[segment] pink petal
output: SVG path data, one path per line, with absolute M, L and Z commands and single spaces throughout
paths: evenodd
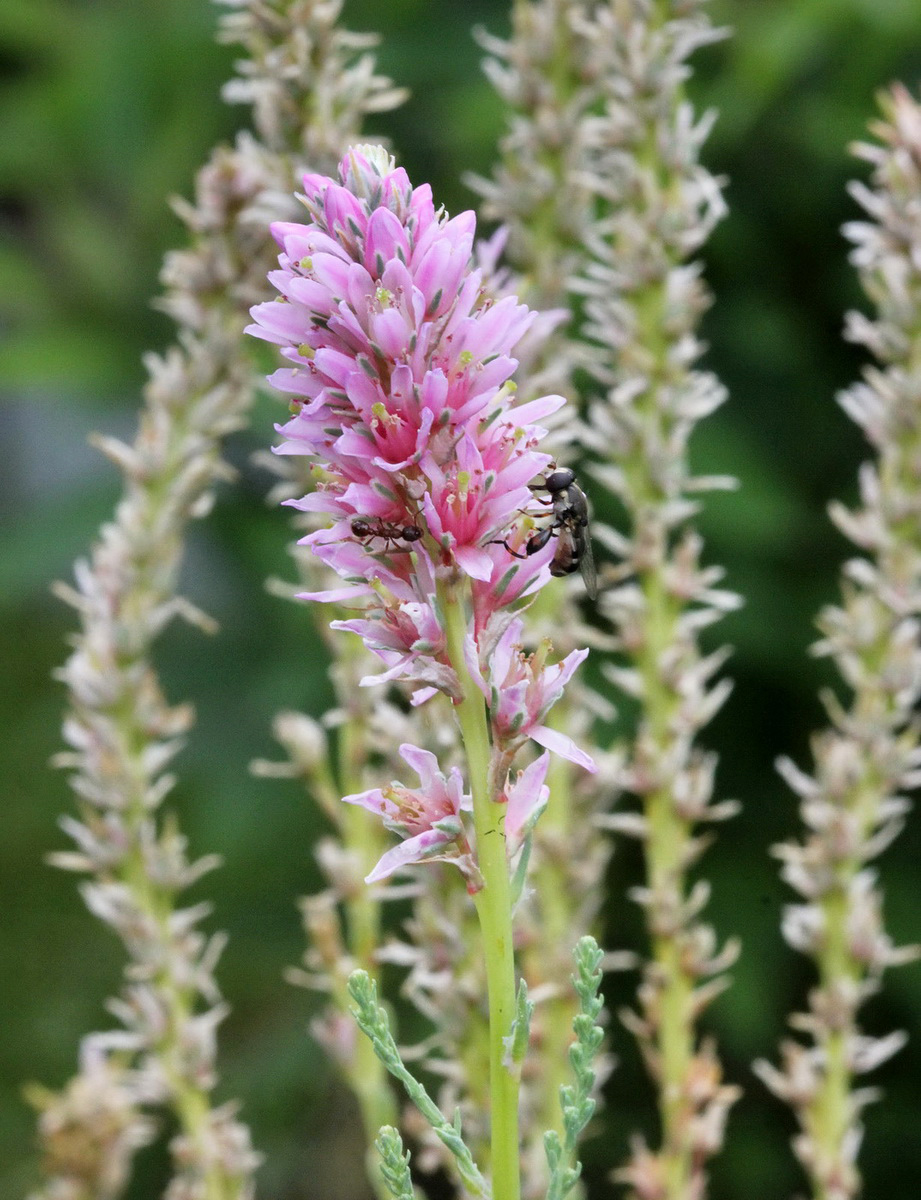
M 490 699 L 490 688 L 480 669 L 477 644 L 473 636 L 468 632 L 464 639 L 464 656 L 466 668 L 486 699 Z
M 440 849 L 454 841 L 454 837 L 449 836 L 443 831 L 431 828 L 402 841 L 383 855 L 373 869 L 365 878 L 365 882 L 370 884 L 387 877 L 403 867 L 419 863 L 437 856 Z
M 507 809 L 504 829 L 510 844 L 509 850 L 513 852 L 536 822 L 549 800 L 549 788 L 544 785 L 549 763 L 549 753 L 545 752 L 524 770 L 507 790 Z
M 388 261 L 397 258 L 408 264 L 410 256 L 409 246 L 405 231 L 399 219 L 385 207 L 379 207 L 371 214 L 365 237 L 365 266 L 376 278 L 380 278 Z
M 597 766 L 592 758 L 582 750 L 566 735 L 542 725 L 529 728 L 528 734 L 534 741 L 593 774 L 597 772 Z
M 398 813 L 398 807 L 384 796 L 382 790 L 378 788 L 374 788 L 358 793 L 350 794 L 342 797 L 342 802 L 357 805 L 378 816 L 385 815 L 389 816 Z
M 509 410 L 507 416 L 508 421 L 514 424 L 523 426 L 535 423 L 557 411 L 566 404 L 565 398 L 559 395 L 551 394 L 517 406 Z
M 419 777 L 422 790 L 427 791 L 432 788 L 433 781 L 439 773 L 437 757 L 431 752 L 418 747 L 410 743 L 404 743 L 399 746 L 399 752 L 404 761 L 414 770 Z
M 486 550 L 475 546 L 461 546 L 454 549 L 454 556 L 459 566 L 471 577 L 478 580 L 487 581 L 491 578 L 493 570 L 493 561 Z
M 296 594 L 297 599 L 309 601 L 340 604 L 373 594 L 372 589 L 364 585 L 355 585 L 350 587 L 334 588 L 322 591 L 302 592 Z

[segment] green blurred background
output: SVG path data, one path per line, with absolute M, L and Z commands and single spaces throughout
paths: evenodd
M 32 1117 L 20 1098 L 25 1080 L 60 1085 L 73 1069 L 79 1036 L 107 1024 L 103 1000 L 118 987 L 122 956 L 114 938 L 85 913 L 71 878 L 44 865 L 43 855 L 65 843 L 55 821 L 71 804 L 65 779 L 47 766 L 58 747 L 62 692 L 49 676 L 64 655 L 71 617 L 48 591 L 87 546 L 118 495 L 116 475 L 85 443 L 93 428 L 131 436 L 142 379 L 141 353 L 168 343 L 172 326 L 149 307 L 161 255 L 183 235 L 164 198 L 189 191 L 192 174 L 216 140 L 230 137 L 246 114 L 217 100 L 235 51 L 212 43 L 215 13 L 205 0 L 7 0 L 0 10 L 3 134 L 0 140 L 0 366 L 4 403 L 0 416 L 0 599 L 4 640 L 0 727 L 7 814 L 0 850 L 0 1198 L 15 1200 L 37 1180 Z M 733 397 L 694 440 L 696 466 L 740 476 L 741 493 L 711 498 L 701 522 L 710 553 L 748 603 L 716 632 L 734 645 L 735 695 L 708 735 L 721 757 L 720 791 L 745 803 L 705 861 L 716 891 L 710 914 L 723 934 L 741 934 L 746 946 L 732 989 L 709 1014 L 730 1078 L 747 1089 L 730 1122 L 729 1149 L 714 1168 L 712 1200 L 785 1199 L 801 1182 L 786 1145 L 793 1121 L 750 1074 L 751 1058 L 774 1053 L 788 1011 L 801 1002 L 810 974 L 779 940 L 778 917 L 787 897 L 766 850 L 794 828 L 794 803 L 771 766 L 781 751 L 803 759 L 820 714 L 815 690 L 829 674 L 807 654 L 817 607 L 833 598 L 844 545 L 823 514 L 830 496 L 852 497 L 862 441 L 832 399 L 859 371 L 860 358 L 839 336 L 844 310 L 861 302 L 838 227 L 857 213 L 844 182 L 861 169 L 845 153 L 874 111 L 874 92 L 898 77 L 915 87 L 921 73 L 921 15 L 916 0 L 717 0 L 712 16 L 736 29 L 734 39 L 698 55 L 694 98 L 722 113 L 706 152 L 711 169 L 726 176 L 730 213 L 707 247 L 707 273 L 718 300 L 705 325 L 710 361 Z M 306 612 L 265 595 L 265 576 L 286 573 L 286 522 L 263 504 L 267 477 L 249 464 L 250 450 L 271 440 L 272 405 L 266 401 L 229 451 L 242 479 L 192 537 L 185 589 L 222 623 L 216 640 L 177 628 L 164 641 L 161 662 L 170 698 L 193 698 L 200 717 L 173 800 L 196 853 L 218 851 L 226 865 L 198 890 L 216 901 L 214 925 L 231 933 L 219 978 L 234 1011 L 222 1034 L 222 1095 L 240 1095 L 262 1152 L 261 1194 L 279 1200 L 359 1200 L 363 1193 L 347 1105 L 306 1031 L 313 1000 L 280 979 L 303 949 L 295 898 L 318 884 L 309 846 L 320 825 L 296 786 L 249 778 L 250 758 L 275 755 L 268 724 L 280 706 L 322 708 L 330 695 Z M 503 118 L 468 30 L 476 23 L 505 32 L 504 1 L 347 0 L 346 24 L 383 32 L 380 63 L 414 98 L 369 127 L 390 137 L 414 180 L 428 179 L 452 212 L 473 203 L 459 179 L 462 170 L 489 171 Z M 921 965 L 893 972 L 865 1015 L 871 1030 L 908 1029 L 911 1045 L 876 1075 L 888 1099 L 866 1113 L 866 1200 L 917 1194 L 921 1168 Z M 615 1195 L 606 1170 L 622 1160 L 630 1130 L 648 1125 L 649 1093 L 629 1037 L 615 1023 L 611 1038 L 621 1065 L 608 1084 L 608 1108 L 586 1153 L 592 1197 Z M 889 926 L 897 942 L 921 937 L 921 819 L 917 817 L 882 861 Z M 626 847 L 612 865 L 606 941 L 614 949 L 634 936 L 637 914 L 617 897 L 639 874 L 635 853 Z M 131 1200 L 152 1200 L 164 1187 L 162 1151 L 145 1152 Z M 612 1005 L 626 1002 L 634 981 L 618 977 L 609 984 Z

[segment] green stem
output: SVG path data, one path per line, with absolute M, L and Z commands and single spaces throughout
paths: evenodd
M 567 145 L 556 140 L 549 143 L 539 138 L 534 152 L 537 162 L 553 182 L 529 212 L 510 222 L 512 226 L 524 224 L 529 251 L 521 265 L 530 273 L 533 298 L 528 301 L 541 309 L 567 304 L 567 271 L 560 269 L 566 254 L 580 249 L 568 224 L 573 220 L 571 205 L 575 203 L 576 193 L 568 166 Z M 552 54 L 548 60 L 539 64 L 540 73 L 551 88 L 554 99 L 551 106 L 559 113 L 565 113 L 580 83 L 575 71 L 572 43 L 573 39 L 567 2 L 555 4 Z M 528 0 L 516 0 L 513 13 L 513 30 L 528 29 L 532 5 Z M 516 152 L 507 152 L 504 157 L 513 178 L 521 171 Z M 525 109 L 524 117 L 530 121 L 534 115 Z
M 843 1179 L 836 1178 L 830 1186 L 827 1163 L 846 1163 L 846 1143 L 853 1124 L 852 1105 L 853 1074 L 848 1046 L 859 1031 L 853 1011 L 848 1014 L 846 1025 L 825 1030 L 820 1039 L 825 1065 L 819 1088 L 808 1109 L 808 1121 L 814 1141 L 821 1151 L 820 1162 L 822 1169 L 810 1174 L 815 1200 L 834 1200 L 844 1194 L 857 1196 L 860 1186 L 856 1165 L 845 1166 Z M 845 980 L 856 986 L 866 977 L 866 967 L 855 957 L 851 947 L 850 920 L 852 887 L 862 864 L 858 857 L 848 857 L 837 864 L 834 884 L 821 900 L 825 933 L 824 943 L 817 960 L 820 990 L 826 995 L 833 994 Z M 872 833 L 879 799 L 886 793 L 886 780 L 871 767 L 845 806 L 859 822 L 861 842 Z M 885 696 L 867 689 L 856 696 L 855 708 L 865 719 L 882 721 L 892 715 Z M 865 660 L 869 669 L 871 651 L 866 651 Z M 878 668 L 885 671 L 885 663 L 881 661 Z
M 690 1137 L 693 1108 L 688 1099 L 688 1079 L 694 1052 L 694 1030 L 691 1018 L 693 981 L 683 964 L 681 943 L 675 931 L 657 931 L 653 912 L 652 956 L 660 982 L 656 1045 L 659 1061 L 658 1099 L 662 1129 L 661 1157 L 665 1179 L 665 1195 L 671 1200 L 679 1200 L 688 1194 L 694 1166 Z M 671 728 L 677 697 L 662 677 L 660 665 L 663 652 L 674 640 L 675 607 L 667 592 L 659 565 L 646 572 L 643 584 L 647 613 L 644 645 L 637 658 L 644 683 L 644 718 L 649 736 L 660 759 L 667 761 L 674 737 Z M 690 832 L 689 823 L 677 813 L 670 788 L 658 788 L 643 799 L 648 831 L 646 846 L 647 883 L 655 906 L 657 898 L 683 897 L 686 889 L 683 863 Z M 665 561 L 665 542 L 659 533 L 653 562 L 659 564 Z
M 844 1146 L 852 1121 L 850 1110 L 851 1101 L 852 1073 L 848 1058 L 848 1041 L 855 1031 L 851 1020 L 848 1029 L 828 1030 L 822 1039 L 822 1050 L 826 1064 L 820 1087 L 810 1106 L 812 1133 L 815 1143 L 822 1151 L 822 1164 L 842 1161 Z M 826 944 L 819 956 L 820 987 L 827 992 L 846 979 L 857 979 L 861 973 L 848 949 L 847 923 L 850 906 L 844 885 L 840 882 L 822 901 L 826 932 Z M 834 1196 L 828 1188 L 827 1169 L 810 1174 L 816 1200 L 832 1200 L 841 1193 L 836 1186 Z
M 493 1200 L 520 1200 L 520 1173 L 518 1112 L 519 1072 L 506 1058 L 505 1040 L 510 1034 L 515 1012 L 515 972 L 510 883 L 503 826 L 505 808 L 495 802 L 490 790 L 489 769 L 491 752 L 485 700 L 465 665 L 464 648 L 466 621 L 464 599 L 458 586 L 439 583 L 439 598 L 446 634 L 450 661 L 460 681 L 462 698 L 455 706 L 467 758 L 477 844 L 477 857 L 483 885 L 474 898 L 483 938 L 489 1012 L 489 1042 L 491 1105 L 491 1155 Z
M 681 945 L 673 933 L 656 933 L 652 939 L 652 955 L 661 983 L 657 1044 L 660 1065 L 659 1104 L 662 1127 L 662 1156 L 668 1197 L 673 1200 L 686 1196 L 693 1168 L 692 1152 L 689 1138 L 692 1110 L 688 1100 L 688 1079 L 694 1051 L 694 1031 L 690 1018 L 693 983 L 682 963 Z M 687 825 L 675 815 L 672 795 L 660 790 L 648 798 L 645 809 L 649 827 L 647 877 L 652 895 L 685 893 L 680 862 L 680 849 L 687 841 Z
M 397 1106 L 387 1081 L 387 1074 L 368 1039 L 358 1038 L 352 1058 L 344 1067 L 343 1073 L 358 1103 L 367 1147 L 366 1168 L 369 1180 L 379 1200 L 389 1200 L 390 1195 L 383 1176 L 381 1160 L 373 1144 L 382 1127 L 396 1124 L 398 1116 Z M 350 1006 L 345 968 L 357 966 L 365 970 L 375 980 L 379 980 L 379 969 L 374 953 L 380 944 L 381 906 L 365 885 L 343 900 L 345 933 L 348 956 L 333 973 L 334 1001 L 339 1012 L 348 1012 Z M 361 808 L 342 805 L 343 843 L 359 854 L 366 869 L 370 871 L 382 852 L 381 826 L 366 820 L 367 815 Z

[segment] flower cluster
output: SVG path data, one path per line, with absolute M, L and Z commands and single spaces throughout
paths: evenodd
M 395 783 L 384 789 L 377 788 L 343 797 L 344 802 L 359 804 L 370 811 L 381 815 L 386 826 L 405 839 L 384 855 L 368 878 L 368 883 L 386 877 L 405 863 L 469 856 L 460 816 L 461 809 L 471 810 L 470 797 L 464 793 L 461 775 L 457 768 L 452 768 L 448 778 L 440 771 L 435 754 L 406 743 L 400 749 L 401 756 L 419 777 L 419 788 L 411 789 Z
M 356 605 L 362 613 L 334 626 L 357 633 L 387 668 L 363 683 L 403 680 L 413 686 L 416 705 L 440 691 L 459 704 L 472 679 L 490 704 L 494 737 L 506 774 L 513 754 L 529 737 L 548 745 L 543 718 L 584 651 L 548 668 L 545 649 L 529 657 L 520 650 L 515 610 L 549 580 L 556 539 L 529 537 L 539 522 L 553 523 L 533 484 L 553 461 L 538 447 L 546 432 L 537 423 L 563 406 L 562 396 L 547 396 L 516 405 L 512 349 L 536 319 L 514 296 L 492 299 L 471 262 L 475 222 L 472 212 L 451 219 L 435 209 L 429 186 L 415 187 L 380 147 L 351 148 L 340 165 L 340 184 L 317 174 L 303 179 L 310 224 L 277 223 L 272 231 L 283 250 L 271 279 L 281 299 L 254 307 L 250 333 L 279 345 L 290 364 L 271 375 L 273 385 L 293 397 L 293 417 L 282 427 L 280 453 L 313 456 L 316 487 L 293 507 L 327 515 L 333 521 L 304 540 L 345 582 L 343 587 L 305 594 L 305 598 Z M 438 823 L 437 845 L 444 845 L 444 805 L 425 801 L 406 826 L 423 858 Z M 444 595 L 471 580 L 460 659 L 451 651 Z M 544 781 L 537 771 L 525 773 L 532 809 L 540 803 Z M 552 749 L 590 767 L 590 761 L 564 738 L 553 738 Z M 384 817 L 397 820 L 386 804 L 377 803 Z M 504 793 L 506 780 L 498 778 L 493 794 Z M 513 713 L 508 696 L 522 700 Z
M 534 447 L 544 432 L 530 426 L 564 404 L 557 395 L 512 410 L 513 387 L 508 384 L 517 364 L 509 352 L 535 318 L 511 296 L 494 303 L 482 295 L 480 273 L 469 269 L 475 222 L 471 212 L 447 221 L 435 211 L 428 185 L 412 188 L 403 169 L 389 169 L 384 152 L 351 150 L 341 165 L 342 187 L 322 176 L 307 175 L 304 181 L 312 224 L 276 223 L 272 231 L 283 248 L 279 270 L 269 277 L 284 301 L 257 305 L 249 332 L 280 345 L 293 366 L 274 372 L 272 385 L 297 397 L 295 415 L 283 428 L 282 453 L 309 454 L 323 461 L 326 474 L 313 494 L 296 503 L 301 508 L 333 514 L 337 523 L 312 538 L 313 550 L 343 575 L 375 576 L 379 565 L 374 553 L 424 527 L 430 536 L 417 550 L 431 573 L 430 549 L 435 542 L 437 561 L 491 584 L 504 605 L 512 598 L 499 586 L 510 557 L 490 544 L 533 499 L 528 485 L 551 461 Z M 547 554 L 520 568 L 516 596 L 538 576 Z M 410 571 L 395 569 L 394 576 L 405 579 Z

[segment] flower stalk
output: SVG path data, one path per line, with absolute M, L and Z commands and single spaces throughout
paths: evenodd
M 213 857 L 190 863 L 174 822 L 156 820 L 156 812 L 173 783 L 164 768 L 179 748 L 179 737 L 190 724 L 190 709 L 165 704 L 149 657 L 153 642 L 173 615 L 186 615 L 207 628 L 207 621 L 174 595 L 184 523 L 204 508 L 210 486 L 223 475 L 215 440 L 235 426 L 249 394 L 249 377 L 233 356 L 232 339 L 220 316 L 172 358 L 156 363 L 138 438 L 131 448 L 106 440 L 101 445 L 126 473 L 126 493 L 114 521 L 105 527 L 90 562 L 77 565 L 77 590 L 59 589 L 81 614 L 82 629 L 75 651 L 60 673 L 71 694 L 65 733 L 71 749 L 56 760 L 72 770 L 82 819 L 65 821 L 78 850 L 54 856 L 58 864 L 94 877 L 82 890 L 90 909 L 119 933 L 131 959 L 130 981 L 114 1008 L 125 1030 L 95 1037 L 96 1044 L 136 1053 L 144 1100 L 173 1108 L 181 1127 L 172 1144 L 177 1171 L 170 1199 L 237 1200 L 249 1195 L 256 1158 L 231 1108 L 213 1108 L 215 1029 L 225 1012 L 212 974 L 223 939 L 204 937 L 197 927 L 208 907 L 179 908 L 180 893 L 215 863 Z
M 481 195 L 483 216 L 500 223 L 501 237 L 507 240 L 507 259 L 519 274 L 513 288 L 530 304 L 555 320 L 556 328 L 533 348 L 540 353 L 527 361 L 530 385 L 551 388 L 575 396 L 574 373 L 585 360 L 585 346 L 573 335 L 571 282 L 582 272 L 594 214 L 594 200 L 585 170 L 587 118 L 599 99 L 593 50 L 581 23 L 590 7 L 584 0 L 515 0 L 511 12 L 511 35 L 505 40 L 477 30 L 478 39 L 488 54 L 483 68 L 509 113 L 492 178 L 470 176 L 466 182 Z
M 482 214 L 502 223 L 497 238 L 507 240 L 507 260 L 517 274 L 505 283 L 555 323 L 550 333 L 530 343 L 524 358 L 529 386 L 559 389 L 576 401 L 585 379 L 579 373 L 591 354 L 577 332 L 579 303 L 572 284 L 584 273 L 589 256 L 587 246 L 596 221 L 596 203 L 586 170 L 592 114 L 601 102 L 596 53 L 584 22 L 591 5 L 571 0 L 516 0 L 511 9 L 511 35 L 506 39 L 477 33 L 488 55 L 483 68 L 509 112 L 491 179 L 472 177 L 467 181 L 483 198 Z M 547 1174 L 543 1138 L 546 1129 L 565 1135 L 557 1095 L 568 1079 L 567 1055 L 578 1005 L 570 984 L 571 946 L 593 925 L 602 902 L 602 879 L 611 848 L 610 839 L 598 836 L 597 818 L 618 793 L 614 755 L 608 754 L 598 775 L 587 778 L 570 764 L 554 757 L 547 772 L 551 798 L 534 835 L 527 894 L 518 911 L 521 970 L 533 993 L 540 996 L 534 1015 L 534 1046 L 528 1064 L 522 1099 L 522 1166 L 524 1195 L 532 1200 L 546 1196 Z M 598 633 L 581 620 L 579 609 L 584 590 L 580 579 L 543 592 L 533 605 L 529 623 L 535 644 L 546 630 L 561 654 L 582 644 L 598 645 Z M 611 703 L 576 680 L 549 716 L 553 729 L 581 744 L 590 744 L 596 716 L 611 717 Z M 552 434 L 560 466 L 570 464 L 581 447 L 580 424 L 571 410 L 567 425 L 555 425 Z M 600 1079 L 610 1066 L 610 1060 L 597 1063 Z
M 871 126 L 877 142 L 857 144 L 854 152 L 872 165 L 872 187 L 854 183 L 850 190 L 870 218 L 844 227 L 865 292 L 876 307 L 874 317 L 849 313 L 845 336 L 871 350 L 879 365 L 866 368 L 863 380 L 838 397 L 847 414 L 861 426 L 875 453 L 859 472 L 860 506 L 854 512 L 835 502 L 830 517 L 862 554 L 844 563 L 840 603 L 821 612 L 818 654 L 831 657 L 851 695 L 847 703 L 830 693 L 824 697 L 830 725 L 813 739 L 813 775 L 782 759 L 778 768 L 800 799 L 805 836 L 777 848 L 784 878 L 802 899 L 785 911 L 783 931 L 789 945 L 814 959 L 818 980 L 808 996 L 808 1010 L 790 1020 L 806 1039 L 783 1043 L 781 1069 L 761 1061 L 756 1068 L 773 1092 L 793 1106 L 801 1128 L 793 1147 L 808 1177 L 813 1200 L 855 1200 L 862 1188 L 857 1156 L 862 1137 L 861 1110 L 876 1093 L 855 1087 L 856 1080 L 895 1053 L 906 1041 L 900 1032 L 873 1039 L 861 1031 L 857 1014 L 865 1001 L 879 989 L 884 969 L 918 957 L 919 947 L 895 947 L 883 926 L 883 896 L 870 864 L 899 834 L 908 805 L 905 793 L 921 784 L 921 737 L 915 709 L 921 694 L 921 653 L 917 641 L 921 612 L 921 438 L 918 403 L 921 380 L 921 104 L 898 85 L 879 99 L 884 119 Z
M 536 317 L 512 296 L 495 299 L 471 259 L 475 219 L 469 212 L 450 219 L 435 208 L 428 186 L 415 187 L 379 146 L 352 147 L 339 166 L 339 183 L 314 173 L 303 178 L 308 222 L 273 227 L 282 252 L 272 277 L 281 301 L 254 307 L 251 333 L 279 346 L 289 365 L 275 372 L 270 382 L 294 398 L 279 452 L 314 457 L 319 486 L 293 506 L 331 520 L 303 540 L 344 584 L 306 593 L 303 598 L 352 607 L 357 615 L 330 627 L 358 634 L 386 668 L 362 684 L 398 682 L 410 689 L 412 706 L 422 709 L 440 692 L 453 706 L 465 748 L 466 772 L 440 766 L 437 754 L 407 741 L 398 752 L 420 782 L 373 787 L 342 798 L 375 814 L 399 839 L 366 876 L 372 884 L 421 862 L 446 862 L 460 869 L 482 925 L 490 1020 L 487 1043 L 491 1085 L 492 1151 L 488 1156 L 497 1194 L 517 1200 L 519 1193 L 518 1066 L 526 1004 L 516 1007 L 510 870 L 526 864 L 534 825 L 547 803 L 545 780 L 551 750 L 592 771 L 591 758 L 545 719 L 587 651 L 575 651 L 553 664 L 549 640 L 526 654 L 520 609 L 549 578 L 556 547 L 550 535 L 530 541 L 547 507 L 535 502 L 535 483 L 552 460 L 537 448 L 547 432 L 536 423 L 561 407 L 563 397 L 549 396 L 519 403 L 511 377 L 517 365 L 510 352 Z M 548 751 L 513 775 L 517 754 L 532 740 Z
M 490 1160 L 494 1200 L 520 1200 L 520 1171 L 518 1105 L 520 1070 L 509 1052 L 516 1001 L 515 964 L 509 871 L 504 827 L 505 807 L 498 803 L 490 778 L 491 747 L 485 700 L 467 670 L 463 656 L 467 622 L 463 593 L 458 585 L 445 584 L 440 588 L 439 600 L 444 619 L 449 661 L 458 675 L 461 695 L 455 706 L 465 752 L 473 804 L 473 815 L 482 887 L 473 896 L 481 928 L 489 1013 L 489 1061 L 491 1124 Z
M 274 723 L 275 737 L 288 754 L 286 763 L 255 762 L 251 769 L 260 776 L 302 778 L 310 796 L 330 820 L 333 832 L 321 838 L 316 848 L 317 861 L 328 883 L 324 891 L 301 900 L 303 923 L 308 942 L 303 969 L 288 970 L 288 981 L 321 993 L 328 1000 L 325 1010 L 311 1021 L 311 1033 L 328 1054 L 356 1098 L 367 1147 L 367 1170 L 370 1183 L 382 1200 L 388 1194 L 382 1172 L 382 1161 L 372 1148 L 379 1129 L 397 1120 L 396 1105 L 383 1067 L 367 1040 L 356 1037 L 349 1015 L 348 978 L 355 968 L 363 969 L 377 982 L 379 971 L 377 956 L 382 942 L 382 897 L 362 882 L 385 849 L 383 830 L 364 819 L 358 810 L 338 802 L 346 785 L 355 788 L 365 782 L 365 760 L 371 751 L 367 695 L 356 684 L 363 659 L 354 646 L 345 645 L 331 673 L 343 704 L 334 747 L 317 721 L 301 713 L 280 713 Z
M 730 691 L 725 680 L 709 686 L 726 653 L 702 655 L 697 632 L 737 605 L 737 598 L 717 587 L 720 569 L 701 566 L 702 543 L 691 524 L 698 492 L 732 485 L 730 480 L 691 477 L 687 446 L 697 422 L 724 401 L 719 381 L 694 366 L 702 350 L 695 330 L 709 299 L 692 257 L 724 210 L 718 184 L 698 160 L 711 120 L 696 118 L 684 95 L 688 56 L 723 35 L 711 27 L 700 4 L 627 0 L 597 7 L 578 18 L 579 29 L 596 56 L 593 75 L 602 97 L 597 111 L 586 118 L 586 168 L 600 207 L 580 288 L 585 295 L 585 329 L 596 350 L 590 368 L 606 395 L 589 406 L 585 439 L 600 461 L 591 472 L 626 511 L 626 532 L 596 526 L 598 536 L 621 561 L 607 572 L 613 584 L 599 604 L 614 628 L 616 660 L 603 668 L 610 681 L 639 704 L 637 727 L 621 777 L 624 789 L 638 797 L 643 814 L 616 814 L 605 823 L 643 841 L 646 882 L 633 893 L 645 912 L 651 951 L 639 990 L 639 1012 L 625 1014 L 656 1085 L 661 1132 L 659 1148 L 652 1152 L 637 1138 L 631 1162 L 619 1173 L 638 1200 L 696 1200 L 706 1192 L 706 1162 L 721 1146 L 725 1117 L 738 1089 L 724 1086 L 714 1049 L 698 1037 L 697 1018 L 708 1002 L 728 983 L 723 973 L 737 952 L 732 943 L 718 954 L 714 932 L 696 919 L 709 896 L 706 881 L 691 882 L 689 871 L 705 844 L 698 827 L 730 815 L 735 806 L 711 803 L 715 760 L 696 746 L 695 738 Z

